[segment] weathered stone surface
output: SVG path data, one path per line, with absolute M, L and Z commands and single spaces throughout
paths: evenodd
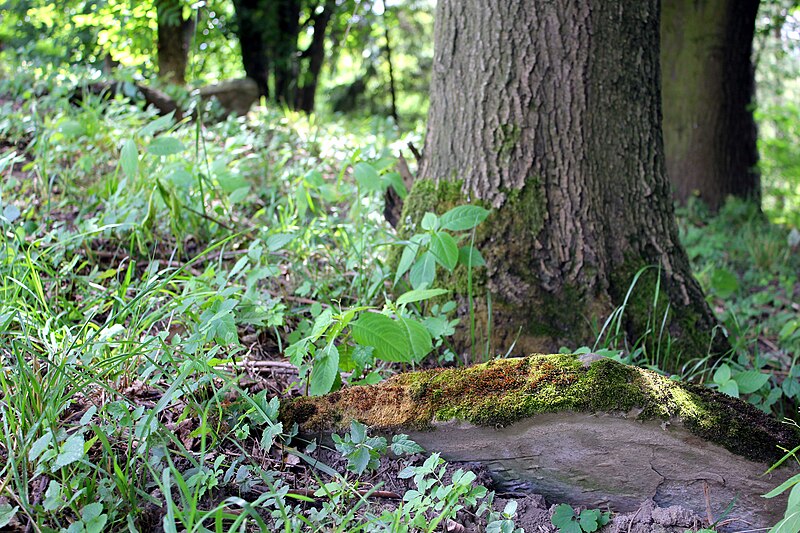
M 304 433 L 340 430 L 357 418 L 377 431 L 408 433 L 429 451 L 439 451 L 449 460 L 481 462 L 487 466 L 500 486 L 515 491 L 538 493 L 558 501 L 595 508 L 609 506 L 616 511 L 633 511 L 648 497 L 662 507 L 679 504 L 703 516 L 720 516 L 732 501 L 736 503 L 729 517 L 748 521 L 752 527 L 771 525 L 781 518 L 785 499 L 764 500 L 760 496 L 794 473 L 785 468 L 761 478 L 769 463 L 782 456 L 779 447 L 792 448 L 799 440 L 796 432 L 746 403 L 699 386 L 674 382 L 660 375 L 595 356 L 541 355 L 520 359 L 506 359 L 462 369 L 438 370 L 401 374 L 373 387 L 353 387 L 318 398 L 302 398 L 282 407 L 283 420 L 297 422 Z

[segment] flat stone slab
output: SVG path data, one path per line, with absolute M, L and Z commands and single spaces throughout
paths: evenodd
M 749 527 L 768 527 L 782 518 L 786 497 L 767 500 L 761 496 L 795 473 L 787 467 L 762 477 L 767 468 L 800 440 L 796 431 L 744 402 L 700 386 L 672 381 L 661 375 L 591 354 L 581 357 L 569 355 L 538 355 L 516 359 L 502 359 L 466 368 L 409 372 L 369 387 L 352 387 L 320 397 L 300 398 L 281 407 L 283 421 L 298 423 L 302 434 L 344 431 L 354 418 L 370 426 L 373 432 L 406 433 L 431 452 L 438 451 L 448 460 L 484 463 L 503 491 L 544 494 L 553 501 L 622 512 L 635 511 L 642 501 L 652 498 L 661 508 L 676 504 L 716 520 L 733 504 L 725 518 L 736 518 Z
M 461 421 L 434 423 L 435 430 L 410 432 L 410 437 L 428 450 L 441 452 L 443 457 L 451 461 L 478 462 L 486 466 L 495 480 L 498 491 L 541 494 L 553 502 L 564 502 L 588 508 L 609 508 L 617 512 L 635 512 L 644 499 L 650 498 L 661 507 L 680 505 L 702 516 L 712 515 L 716 520 L 734 503 L 733 510 L 725 517 L 741 519 L 740 526 L 769 527 L 781 519 L 786 505 L 785 499 L 765 499 L 760 496 L 784 481 L 791 472 L 782 469 L 762 477 L 768 465 L 746 460 L 717 445 L 696 437 L 678 421 L 671 423 L 635 420 L 603 413 L 597 414 L 563 412 L 537 415 L 502 428 L 481 427 Z

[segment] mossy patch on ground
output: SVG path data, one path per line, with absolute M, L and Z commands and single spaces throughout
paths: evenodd
M 744 402 L 702 387 L 673 381 L 653 372 L 625 365 L 606 358 L 591 361 L 572 355 L 533 355 L 526 358 L 500 359 L 466 368 L 433 370 L 400 374 L 376 386 L 350 388 L 318 398 L 300 398 L 282 407 L 282 419 L 286 422 L 297 422 L 304 432 L 327 430 L 337 431 L 347 427 L 352 419 L 358 419 L 376 430 L 389 431 L 430 427 L 437 421 L 462 420 L 478 425 L 503 426 L 542 413 L 568 411 L 616 413 L 639 420 L 659 419 L 671 423 L 680 421 L 695 435 L 723 446 L 732 452 L 756 461 L 774 461 L 783 454 L 778 447 L 791 448 L 799 441 L 795 431 Z

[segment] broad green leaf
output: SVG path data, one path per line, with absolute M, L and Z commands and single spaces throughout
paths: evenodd
M 458 246 L 454 238 L 449 234 L 445 232 L 436 232 L 431 237 L 430 246 L 430 250 L 434 255 L 438 262 L 449 271 L 453 270 L 458 262 L 459 252 Z
M 730 367 L 726 364 L 722 364 L 716 371 L 713 377 L 714 382 L 721 384 L 727 382 L 731 377 L 731 371 Z
M 67 438 L 65 442 L 60 445 L 60 452 L 57 456 L 54 462 L 54 468 L 60 468 L 66 466 L 81 459 L 84 455 L 84 446 L 85 442 L 83 436 L 80 434 L 74 434 Z
M 486 265 L 484 258 L 478 250 L 472 246 L 464 246 L 459 249 L 459 257 L 458 262 L 466 266 L 472 266 L 473 268 L 482 267 Z
M 407 338 L 407 334 L 403 327 L 395 321 L 382 314 L 366 312 L 361 314 L 359 318 L 350 325 L 355 342 L 362 345 L 374 347 L 374 356 L 379 359 L 392 362 L 403 362 L 410 363 L 412 358 L 411 347 Z
M 20 215 L 20 210 L 13 204 L 7 204 L 3 210 L 3 217 L 10 223 L 14 222 Z
M 418 363 L 433 350 L 432 341 L 430 334 L 423 324 L 413 319 L 400 317 L 398 320 L 405 330 L 413 357 L 414 362 Z
M 356 420 L 352 420 L 350 426 L 350 433 L 351 441 L 356 444 L 361 443 L 365 441 L 367 437 L 366 430 L 366 425 Z
M 438 229 L 439 222 L 438 218 L 435 214 L 430 212 L 426 212 L 423 217 L 421 223 L 421 227 L 425 230 L 429 231 Z
M 787 397 L 792 398 L 800 397 L 800 380 L 791 378 L 786 378 L 783 382 L 781 387 L 784 393 Z
M 580 524 L 577 522 L 573 508 L 567 504 L 559 504 L 556 508 L 551 518 L 552 524 L 559 528 L 560 532 L 565 533 L 582 533 Z
M 579 523 L 582 530 L 587 533 L 594 533 L 599 527 L 600 510 L 595 509 L 587 509 L 580 512 Z
M 399 456 L 401 455 L 419 453 L 423 452 L 424 450 L 419 444 L 408 438 L 408 435 L 404 434 L 395 434 L 392 439 L 391 450 L 394 454 Z
M 420 290 L 418 289 L 406 292 L 397 299 L 397 305 L 402 305 L 414 302 L 426 300 L 450 292 L 445 289 L 424 289 Z
M 430 251 L 426 251 L 417 261 L 410 270 L 409 275 L 409 280 L 413 288 L 417 289 L 423 286 L 430 286 L 435 279 L 436 260 L 434 256 Z
M 182 152 L 185 150 L 185 146 L 177 138 L 169 136 L 160 136 L 153 139 L 147 149 L 148 153 L 158 156 L 165 156 L 177 154 Z
M 297 236 L 292 233 L 277 233 L 269 236 L 266 241 L 267 247 L 270 252 L 275 252 L 283 248 Z
M 750 394 L 760 389 L 769 379 L 769 375 L 756 370 L 752 370 L 750 371 L 740 372 L 733 377 L 737 384 L 739 392 L 743 394 Z
M 171 127 L 173 124 L 174 111 L 173 111 L 165 115 L 154 120 L 140 129 L 137 135 L 144 136 L 148 136 Z
M 784 518 L 773 527 L 768 533 L 795 533 L 800 531 L 800 509 L 787 510 Z
M 739 289 L 739 281 L 731 272 L 723 268 L 715 268 L 711 275 L 711 287 L 718 296 L 722 298 L 726 298 L 730 296 Z
M 323 350 L 321 350 L 315 359 L 309 383 L 309 394 L 312 396 L 318 396 L 328 393 L 332 388 L 338 373 L 339 365 L 339 355 L 338 350 L 333 343 L 329 343 Z
M 719 387 L 719 391 L 730 396 L 738 398 L 739 396 L 739 388 L 737 382 L 733 380 L 728 380 L 727 382 L 721 383 Z
M 315 320 L 310 337 L 312 340 L 316 341 L 320 336 L 324 334 L 327 329 L 333 321 L 331 308 L 327 308 L 321 313 L 317 317 Z
M 382 183 L 379 175 L 376 169 L 372 165 L 362 162 L 355 165 L 354 170 L 354 177 L 360 187 L 366 191 L 380 191 L 382 188 Z
M 120 162 L 122 169 L 124 175 L 130 179 L 131 179 L 138 175 L 138 159 L 139 157 L 137 148 L 134 139 L 127 139 L 123 145 L 120 154 Z
M 490 212 L 482 207 L 474 205 L 461 205 L 452 209 L 440 217 L 441 228 L 445 230 L 456 231 L 462 231 L 471 229 L 487 218 Z
M 58 131 L 62 133 L 66 137 L 76 137 L 82 135 L 86 132 L 84 125 L 77 121 L 73 120 L 65 120 L 60 123 L 58 127 Z
M 407 190 L 402 178 L 400 174 L 396 172 L 389 172 L 382 176 L 383 188 L 388 190 L 388 185 L 392 187 L 401 199 L 405 199 L 407 195 Z
M 347 456 L 348 458 L 348 469 L 360 475 L 366 470 L 369 465 L 371 458 L 369 451 L 366 447 L 359 447 Z
M 8 525 L 14 517 L 19 509 L 18 505 L 13 507 L 10 504 L 4 503 L 0 505 L 0 529 Z
M 417 253 L 418 246 L 415 244 L 407 244 L 404 248 L 399 261 L 394 281 L 395 286 L 399 280 L 409 269 L 412 265 Z

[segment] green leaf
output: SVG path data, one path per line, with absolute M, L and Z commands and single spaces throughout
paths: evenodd
M 123 173 L 127 178 L 133 178 L 138 175 L 138 151 L 134 139 L 127 139 L 123 145 L 120 155 L 120 161 Z
M 420 453 L 425 450 L 418 444 L 407 437 L 409 436 L 405 434 L 395 434 L 392 439 L 391 449 L 394 454 L 399 456 L 409 454 Z
M 435 214 L 430 212 L 426 212 L 423 217 L 421 223 L 421 227 L 425 230 L 430 231 L 438 229 L 439 222 L 438 218 Z
M 388 317 L 377 313 L 366 312 L 361 314 L 359 318 L 350 325 L 354 341 L 362 345 L 374 347 L 374 356 L 379 359 L 392 362 L 403 362 L 410 363 L 412 359 L 411 347 L 408 340 L 406 332 L 402 326 Z
M 436 261 L 434 256 L 429 250 L 420 257 L 411 269 L 409 273 L 409 280 L 413 288 L 417 289 L 423 286 L 430 286 L 435 279 L 435 275 Z
M 177 138 L 169 136 L 159 136 L 151 142 L 147 149 L 148 153 L 158 156 L 165 156 L 177 154 L 182 152 L 185 150 L 185 146 Z
M 463 265 L 468 267 L 471 265 L 473 268 L 482 267 L 486 265 L 484 258 L 480 252 L 472 246 L 464 246 L 459 249 L 459 257 L 458 262 Z
M 800 509 L 794 509 L 791 511 L 787 510 L 785 517 L 772 528 L 768 533 L 795 533 L 800 531 Z
M 445 289 L 417 289 L 406 292 L 397 299 L 397 305 L 402 305 L 425 300 L 448 293 L 449 291 Z
M 413 361 L 418 363 L 433 350 L 432 341 L 430 334 L 423 324 L 413 319 L 400 317 L 398 320 L 405 330 L 411 350 Z
M 718 296 L 722 298 L 726 298 L 730 296 L 739 289 L 739 281 L 731 272 L 723 268 L 716 268 L 712 271 L 711 278 L 711 287 Z
M 739 396 L 739 388 L 737 382 L 733 380 L 730 380 L 721 384 L 720 383 L 719 391 L 730 396 L 738 398 Z
M 409 269 L 412 265 L 417 253 L 418 246 L 415 244 L 407 244 L 404 248 L 399 261 L 394 281 L 395 286 L 399 280 Z
M 362 443 L 366 440 L 367 435 L 366 430 L 366 425 L 354 419 L 351 421 L 350 428 L 350 438 L 352 442 L 357 444 Z
M 327 308 L 321 313 L 317 317 L 314 323 L 310 337 L 315 341 L 321 336 L 322 336 L 333 321 L 331 308 Z
M 595 532 L 599 527 L 599 523 L 600 511 L 596 509 L 587 509 L 580 512 L 579 523 L 584 532 L 591 533 Z
M 580 525 L 576 520 L 574 510 L 567 504 L 559 504 L 556 508 L 551 518 L 551 523 L 555 526 L 559 528 L 562 533 L 582 533 Z
M 290 233 L 278 233 L 269 236 L 266 240 L 267 247 L 270 252 L 275 252 L 283 248 L 296 237 L 296 234 Z
M 791 377 L 784 380 L 781 387 L 785 395 L 790 398 L 800 397 L 800 381 Z
M 438 262 L 449 271 L 453 270 L 458 262 L 459 252 L 458 246 L 455 240 L 450 234 L 443 232 L 436 232 L 431 237 L 430 246 L 430 250 L 434 255 Z
M 741 372 L 733 376 L 733 380 L 737 382 L 739 392 L 742 394 L 750 394 L 760 389 L 769 379 L 769 375 L 756 370 Z
M 366 470 L 369 465 L 371 458 L 369 451 L 366 447 L 359 447 L 353 452 L 348 455 L 348 469 L 360 475 Z
M 333 343 L 329 343 L 315 358 L 313 368 L 309 382 L 309 394 L 312 396 L 318 396 L 328 393 L 332 388 L 338 373 L 339 365 L 339 355 L 338 350 Z
M 83 458 L 85 441 L 81 434 L 73 434 L 60 446 L 60 452 L 57 456 L 54 462 L 54 468 L 60 468 L 66 466 Z
M 771 498 L 775 497 L 779 495 L 789 488 L 796 485 L 800 482 L 800 474 L 796 474 L 763 496 L 765 498 Z
M 452 209 L 440 217 L 440 227 L 445 230 L 456 231 L 462 231 L 471 229 L 486 219 L 490 212 L 482 207 L 474 205 L 461 205 Z
M 730 367 L 726 364 L 722 364 L 716 371 L 713 377 L 713 380 L 715 383 L 722 384 L 730 380 L 731 376 L 731 371 Z
M 13 204 L 7 204 L 3 210 L 3 216 L 9 223 L 13 223 L 21 214 L 19 209 Z
M 10 507 L 12 506 L 9 504 L 4 503 L 0 505 L 0 529 L 8 525 L 14 517 L 19 509 L 19 506 Z
M 174 122 L 173 118 L 174 116 L 174 111 L 173 111 L 165 115 L 154 120 L 140 129 L 138 133 L 141 136 L 148 136 L 165 129 L 171 127 Z
M 355 165 L 354 170 L 354 176 L 356 181 L 361 188 L 366 191 L 370 191 L 374 192 L 382 190 L 382 182 L 376 169 L 372 165 L 362 162 Z

